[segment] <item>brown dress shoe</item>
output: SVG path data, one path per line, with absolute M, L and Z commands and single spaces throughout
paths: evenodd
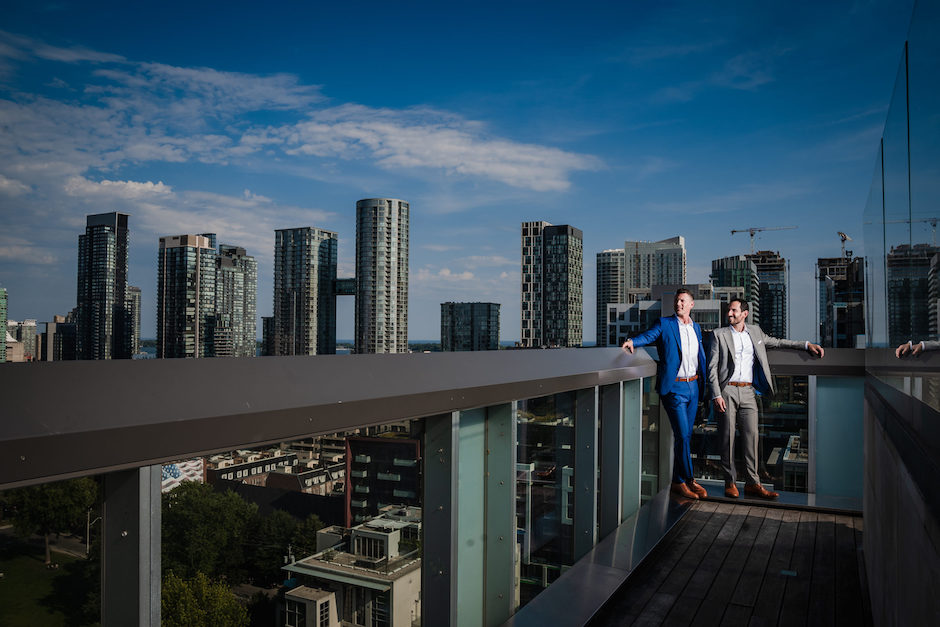
M 704 487 L 699 484 L 693 480 L 691 480 L 686 483 L 686 485 L 699 499 L 703 499 L 707 498 L 708 494 Z
M 745 493 L 750 496 L 754 496 L 765 499 L 775 499 L 779 497 L 779 493 L 766 490 L 761 484 L 747 484 L 745 487 Z
M 725 489 L 725 496 L 729 498 L 739 498 L 739 492 L 735 483 L 730 482 L 726 482 Z
M 698 496 L 688 488 L 686 484 L 681 482 L 679 483 L 673 483 L 671 487 L 671 491 L 676 494 L 685 498 L 696 500 L 698 499 Z

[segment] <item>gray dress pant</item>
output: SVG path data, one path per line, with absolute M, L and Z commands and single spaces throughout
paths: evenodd
M 740 387 L 728 384 L 721 392 L 727 408 L 725 413 L 718 413 L 718 433 L 721 444 L 721 464 L 724 471 L 726 481 L 735 482 L 736 478 L 734 458 L 735 425 L 740 433 L 745 466 L 746 484 L 760 484 L 757 472 L 758 440 L 758 408 L 753 386 Z

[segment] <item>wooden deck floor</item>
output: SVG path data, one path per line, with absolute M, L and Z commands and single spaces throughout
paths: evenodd
M 871 625 L 871 615 L 862 556 L 862 517 L 768 507 L 752 504 L 700 501 L 644 561 L 593 620 L 590 625 L 844 625 Z

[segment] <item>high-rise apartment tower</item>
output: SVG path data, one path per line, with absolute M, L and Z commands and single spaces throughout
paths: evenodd
M 633 289 L 650 289 L 655 285 L 681 285 L 686 283 L 686 273 L 687 259 L 684 236 L 678 236 L 656 242 L 640 241 L 626 241 L 624 248 L 624 294 Z
M 179 235 L 160 238 L 158 257 L 157 332 L 157 358 L 198 358 L 214 356 L 215 290 L 215 250 L 211 247 L 209 238 L 199 235 Z
M 214 343 L 216 356 L 253 357 L 256 353 L 257 331 L 256 310 L 257 288 L 257 264 L 255 259 L 247 254 L 244 248 L 224 244 L 219 247 L 216 259 L 215 338 Z
M 608 342 L 608 316 L 607 305 L 613 303 L 617 304 L 626 302 L 624 294 L 624 267 L 625 251 L 621 249 L 609 249 L 596 254 L 596 346 L 605 346 Z
M 275 355 L 300 355 L 335 354 L 336 332 L 336 302 L 334 288 L 337 272 L 338 235 L 334 232 L 314 227 L 275 230 L 274 315 L 273 315 Z
M 560 347 L 581 346 L 583 337 L 583 235 L 579 229 L 566 225 L 554 225 L 541 221 L 523 222 L 521 239 L 522 247 L 521 297 L 522 313 L 521 346 L 526 347 Z
M 128 252 L 128 214 L 111 212 L 86 216 L 86 232 L 79 236 L 79 245 L 77 278 L 76 351 L 79 359 L 119 359 L 131 357 L 130 340 L 126 311 Z
M 785 338 L 789 336 L 788 299 L 789 275 L 789 265 L 788 260 L 780 256 L 779 252 L 767 251 L 760 251 L 744 256 L 755 264 L 759 285 L 759 292 L 758 296 L 760 317 L 760 325 L 764 333 L 779 338 Z
M 409 216 L 409 203 L 398 199 L 384 198 L 360 199 L 356 204 L 356 262 L 355 349 L 357 353 L 406 353 L 408 349 Z
M 762 320 L 759 297 L 760 283 L 758 277 L 756 265 L 744 254 L 712 260 L 712 271 L 710 277 L 712 285 L 716 288 L 722 287 L 726 288 L 737 287 L 744 288 L 744 299 L 748 301 L 749 307 L 748 323 L 755 324 L 760 324 Z

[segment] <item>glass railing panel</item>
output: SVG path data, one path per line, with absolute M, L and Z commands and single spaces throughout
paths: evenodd
M 573 563 L 574 550 L 575 420 L 577 413 L 576 391 L 519 401 L 517 412 L 517 441 L 516 514 L 520 561 L 517 575 L 519 606 L 524 605 L 560 576 L 565 567 Z
M 163 465 L 162 554 L 164 600 L 163 621 L 178 619 L 189 611 L 203 611 L 231 617 L 227 624 L 277 624 L 319 624 L 303 622 L 324 616 L 331 624 L 406 625 L 420 624 L 422 420 L 414 420 L 260 447 L 240 449 L 195 459 L 171 462 Z M 201 599 L 199 608 L 187 608 L 187 599 Z M 374 585 L 377 578 L 387 583 L 382 591 Z
M 758 439 L 757 472 L 761 483 L 773 484 L 776 489 L 797 492 L 807 492 L 809 452 L 808 393 L 808 376 L 773 376 L 776 393 L 773 397 L 758 396 Z M 693 429 L 692 443 L 693 471 L 698 479 L 725 481 L 721 464 L 722 447 L 718 435 L 718 415 L 712 403 L 703 403 L 699 409 L 700 415 Z M 735 433 L 734 460 L 737 481 L 745 481 L 746 475 L 740 433 Z
M 53 625 L 99 625 L 101 616 L 101 492 L 99 480 L 93 476 L 43 484 L 0 492 L 0 625 L 10 626 Z
M 642 504 L 648 501 L 665 485 L 659 478 L 661 448 L 660 446 L 661 430 L 665 424 L 668 429 L 668 422 L 665 417 L 661 416 L 659 398 L 656 392 L 656 376 L 642 379 L 641 414 L 641 440 L 642 448 L 640 494 Z

